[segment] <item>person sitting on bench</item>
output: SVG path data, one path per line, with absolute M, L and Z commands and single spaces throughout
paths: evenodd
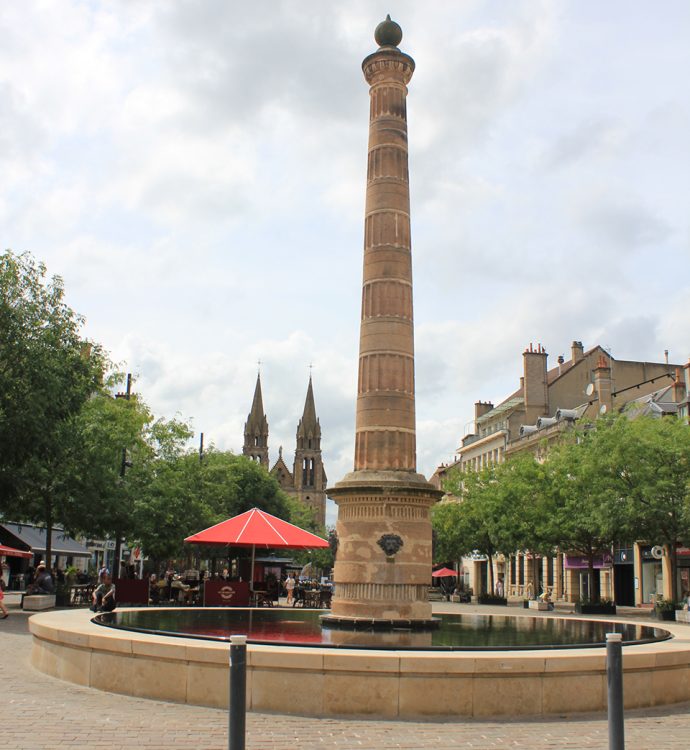
M 51 595 L 55 593 L 55 589 L 52 577 L 48 571 L 45 562 L 40 562 L 37 567 L 35 579 L 28 587 L 24 595 L 38 594 L 45 595 Z
M 25 597 L 33 595 L 55 595 L 55 589 L 53 580 L 47 569 L 45 562 L 41 561 L 37 567 L 34 579 L 28 586 L 26 590 L 22 595 L 20 605 L 23 610 Z

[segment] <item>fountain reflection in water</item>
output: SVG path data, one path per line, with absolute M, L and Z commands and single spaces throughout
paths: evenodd
M 321 612 L 313 610 L 229 609 L 207 609 L 170 609 L 124 610 L 99 615 L 93 620 L 101 625 L 140 632 L 214 640 L 227 640 L 231 634 L 247 634 L 250 643 L 347 648 L 407 650 L 477 650 L 579 648 L 603 646 L 606 632 L 620 632 L 625 644 L 660 641 L 671 637 L 667 630 L 630 623 L 522 616 L 488 615 L 441 615 L 439 628 L 427 631 L 397 629 L 383 631 L 321 628 Z

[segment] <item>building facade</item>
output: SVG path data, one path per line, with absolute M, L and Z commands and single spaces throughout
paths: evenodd
M 498 405 L 481 401 L 475 403 L 474 431 L 463 438 L 453 462 L 439 466 L 432 479 L 440 488 L 451 471 L 477 471 L 525 451 L 532 451 L 540 460 L 548 452 L 549 446 L 580 419 L 595 419 L 599 414 L 627 409 L 639 414 L 658 416 L 673 414 L 687 419 L 690 362 L 685 367 L 670 363 L 617 360 L 600 345 L 585 351 L 581 341 L 573 341 L 569 361 L 559 355 L 556 367 L 548 368 L 548 355 L 542 344 L 528 346 L 523 353 L 523 372 L 518 388 Z M 559 552 L 550 557 L 535 556 L 527 551 L 494 560 L 494 580 L 501 580 L 506 596 L 531 598 L 548 588 L 553 598 L 573 602 L 593 595 L 587 589 L 587 561 L 580 556 Z M 653 544 L 638 542 L 612 550 L 595 561 L 596 584 L 601 596 L 615 600 L 622 605 L 642 605 L 651 603 L 656 595 L 670 597 L 670 571 L 663 569 L 669 565 Z M 484 555 L 463 559 L 460 579 L 477 594 L 487 591 L 488 561 Z M 690 553 L 688 549 L 688 580 L 690 585 Z
M 258 375 L 251 409 L 245 424 L 243 454 L 264 466 L 277 481 L 283 490 L 314 510 L 316 520 L 320 525 L 325 526 L 326 496 L 327 478 L 323 462 L 321 447 L 321 429 L 315 406 L 312 381 L 310 375 L 303 413 L 297 427 L 296 436 L 296 447 L 292 471 L 284 461 L 282 445 L 277 460 L 269 469 L 269 459 L 268 440 L 269 430 L 267 418 L 264 412 L 260 375 Z

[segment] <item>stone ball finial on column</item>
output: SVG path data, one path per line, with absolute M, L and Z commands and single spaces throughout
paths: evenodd
M 396 22 L 392 21 L 389 13 L 384 21 L 378 24 L 375 30 L 374 35 L 376 43 L 381 47 L 386 46 L 390 46 L 397 47 L 401 42 L 403 35 L 401 27 Z

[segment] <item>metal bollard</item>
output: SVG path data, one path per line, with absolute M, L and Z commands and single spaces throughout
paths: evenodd
M 624 750 L 625 745 L 624 736 L 622 661 L 622 635 L 618 633 L 606 633 L 608 704 L 609 750 Z
M 230 640 L 229 673 L 229 750 L 245 750 L 246 730 L 246 649 L 247 635 L 231 635 Z

